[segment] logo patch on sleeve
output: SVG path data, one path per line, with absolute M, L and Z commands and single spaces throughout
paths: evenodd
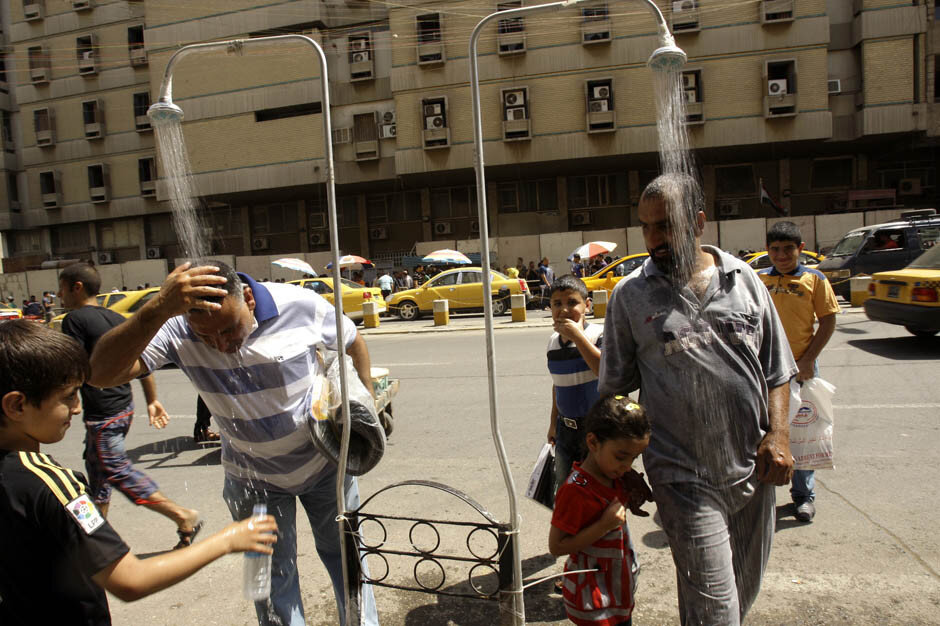
M 94 503 L 87 494 L 82 494 L 66 505 L 68 512 L 84 531 L 86 534 L 90 534 L 104 524 L 104 519 Z

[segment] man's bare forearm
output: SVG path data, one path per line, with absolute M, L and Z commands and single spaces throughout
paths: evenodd
M 139 379 L 146 401 L 148 405 L 157 400 L 157 390 L 153 375 L 150 375 Z
M 135 367 L 139 358 L 153 338 L 168 318 L 162 315 L 157 307 L 157 299 L 153 299 L 142 307 L 139 312 L 101 337 L 97 343 L 90 359 L 92 372 L 89 384 L 98 387 L 110 387 L 126 383 L 136 377 Z
M 770 432 L 779 433 L 784 435 L 788 442 L 789 432 L 789 423 L 788 419 L 789 405 L 789 382 L 769 390 L 768 395 L 768 408 Z
M 374 394 L 371 375 L 371 360 L 366 343 L 362 336 L 358 334 L 353 343 L 347 348 L 347 352 L 351 358 L 356 369 L 360 379 L 367 390 Z

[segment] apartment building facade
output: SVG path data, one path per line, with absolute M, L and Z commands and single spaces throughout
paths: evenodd
M 15 78 L 9 79 L 11 119 L 21 130 L 6 168 L 0 222 L 8 258 L 90 257 L 102 262 L 179 256 L 150 128 L 143 114 L 158 92 L 169 56 L 184 43 L 296 33 L 310 36 L 322 46 L 328 59 L 340 239 L 343 250 L 381 258 L 410 250 L 416 242 L 478 238 L 467 44 L 471 30 L 484 15 L 521 4 L 470 0 L 396 3 L 293 1 L 274 4 L 214 0 L 186 5 L 158 1 L 95 3 L 91 0 L 10 0 L 6 4 Z M 760 183 L 795 216 L 881 207 L 935 207 L 939 43 L 934 1 L 870 0 L 658 0 L 689 61 L 682 77 L 688 127 L 706 194 L 709 219 L 722 220 L 776 215 L 760 202 Z M 635 226 L 637 198 L 658 167 L 654 77 L 644 63 L 656 44 L 654 22 L 642 3 L 594 1 L 555 12 L 497 21 L 482 34 L 479 53 L 490 237 Z M 328 250 L 320 71 L 311 47 L 301 41 L 186 58 L 173 70 L 174 101 L 185 111 L 184 137 L 215 253 L 242 256 Z

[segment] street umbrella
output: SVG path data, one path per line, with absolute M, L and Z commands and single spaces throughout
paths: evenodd
M 574 256 L 577 255 L 582 259 L 588 259 L 600 255 L 606 254 L 616 249 L 618 244 L 613 242 L 599 241 L 595 241 L 586 243 L 574 250 L 568 258 L 568 261 L 572 261 Z
M 339 258 L 339 265 L 341 269 L 357 267 L 354 269 L 362 269 L 363 265 L 373 266 L 372 262 L 360 256 L 354 255 L 345 255 Z M 328 269 L 332 269 L 334 263 L 330 262 L 326 267 Z
M 448 249 L 442 249 L 430 253 L 421 259 L 421 263 L 444 265 L 466 265 L 471 264 L 471 260 L 461 252 Z
M 303 260 L 292 258 L 282 258 L 271 262 L 274 265 L 288 269 L 303 272 L 315 277 L 319 275 L 313 268 L 313 267 Z

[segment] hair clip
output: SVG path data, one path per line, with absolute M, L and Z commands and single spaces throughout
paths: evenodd
M 625 396 L 621 395 L 615 395 L 614 398 L 616 400 L 624 400 L 625 398 Z

